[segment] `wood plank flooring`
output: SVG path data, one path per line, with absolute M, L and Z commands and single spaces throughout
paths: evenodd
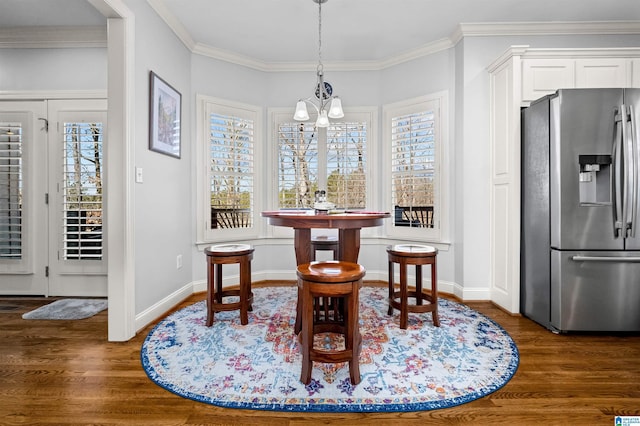
M 467 424 L 552 425 L 613 425 L 615 416 L 640 416 L 640 333 L 621 335 L 586 334 L 556 335 L 525 318 L 509 315 L 487 302 L 466 303 L 498 322 L 512 337 L 520 350 L 520 366 L 513 379 L 501 389 L 481 399 L 452 408 L 422 412 L 357 414 L 315 413 L 290 413 L 225 409 L 181 398 L 161 388 L 149 380 L 140 365 L 140 347 L 152 325 L 129 341 L 122 343 L 107 343 L 107 311 L 85 320 L 71 321 L 50 321 L 22 320 L 21 314 L 35 307 L 36 301 L 2 298 L 0 304 L 20 305 L 21 309 L 0 310 L 0 425 L 81 425 L 310 425 L 314 424 L 369 425 Z M 204 299 L 204 294 L 195 294 L 180 306 Z

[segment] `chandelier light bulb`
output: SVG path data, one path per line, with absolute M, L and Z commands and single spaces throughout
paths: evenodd
M 326 110 L 322 110 L 319 114 L 316 123 L 316 127 L 320 128 L 327 127 L 328 127 L 329 123 L 329 122 Z
M 343 111 L 341 102 L 340 98 L 336 96 L 332 99 L 329 110 L 328 117 L 336 119 L 344 117 L 344 111 Z
M 309 116 L 305 101 L 301 100 L 297 102 L 294 116 L 294 120 L 300 121 L 304 121 L 309 120 Z

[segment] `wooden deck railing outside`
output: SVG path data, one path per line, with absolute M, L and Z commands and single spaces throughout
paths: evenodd
M 215 208 L 211 207 L 211 229 L 228 228 L 242 228 L 251 227 L 252 225 L 251 211 L 248 209 L 220 208 Z
M 395 206 L 394 225 L 397 226 L 404 226 L 434 228 L 434 210 L 432 205 L 430 206 L 415 206 L 409 207 Z

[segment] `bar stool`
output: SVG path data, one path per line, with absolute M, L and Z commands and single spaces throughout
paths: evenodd
M 298 283 L 298 314 L 301 320 L 301 331 L 299 336 L 302 354 L 301 382 L 307 385 L 311 382 L 312 361 L 327 363 L 349 362 L 350 381 L 354 386 L 360 382 L 359 359 L 362 340 L 359 330 L 358 320 L 359 310 L 359 291 L 366 270 L 359 264 L 342 261 L 322 261 L 299 265 L 297 269 Z M 320 333 L 335 333 L 344 335 L 344 349 L 322 349 L 314 346 L 314 336 Z
M 437 269 L 436 261 L 438 249 L 430 246 L 405 244 L 407 245 L 396 245 L 387 247 L 389 276 L 389 304 L 388 315 L 392 315 L 394 309 L 400 310 L 400 329 L 406 329 L 408 322 L 408 313 L 432 313 L 433 323 L 436 327 L 440 326 L 438 314 Z M 424 293 L 422 289 L 422 265 L 431 265 L 431 294 Z M 407 265 L 415 265 L 416 275 L 416 283 L 415 290 L 409 290 L 407 283 Z M 400 270 L 400 289 L 396 290 L 394 284 L 394 263 L 398 263 Z M 415 298 L 415 304 L 408 304 L 409 297 Z M 429 303 L 423 305 L 425 301 Z
M 317 236 L 312 238 L 311 243 L 312 247 L 311 258 L 312 262 L 316 260 L 316 251 L 332 251 L 332 259 L 335 260 L 339 259 L 338 254 L 338 238 L 334 236 Z
M 212 326 L 214 319 L 214 313 L 223 311 L 240 310 L 240 320 L 242 325 L 246 325 L 248 321 L 248 311 L 252 311 L 253 295 L 251 288 L 251 261 L 253 257 L 254 249 L 250 245 L 242 244 L 222 244 L 209 247 L 204 250 L 207 257 L 208 268 L 207 273 L 207 326 Z M 223 290 L 222 282 L 222 268 L 224 264 L 239 264 L 239 288 Z M 224 303 L 223 298 L 233 296 L 240 297 L 237 302 Z

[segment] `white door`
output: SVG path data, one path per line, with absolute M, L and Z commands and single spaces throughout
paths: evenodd
M 46 102 L 22 102 L 0 102 L 0 294 L 9 295 L 47 295 L 48 230 L 47 232 L 46 175 L 47 142 L 46 135 Z
M 21 140 L 22 155 L 21 202 L 17 206 L 22 222 L 19 228 L 8 223 L 4 225 L 0 215 L 0 227 L 13 230 L 11 235 L 0 233 L 0 247 L 20 235 L 21 246 L 20 257 L 25 266 L 18 273 L 0 268 L 0 294 L 23 294 L 57 296 L 107 296 L 106 261 L 106 244 L 102 237 L 105 224 L 103 213 L 103 170 L 102 145 L 106 138 L 106 100 L 54 100 L 33 104 L 42 106 L 30 112 L 33 117 L 29 123 L 29 113 L 25 117 Z M 17 114 L 9 111 L 23 105 L 19 102 L 2 102 L 2 114 Z M 32 143 L 29 134 L 42 135 L 40 141 Z M 0 213 L 2 204 L 13 205 L 0 194 Z M 0 141 L 14 139 L 5 135 L 0 127 Z M 11 256 L 11 250 L 5 248 L 6 257 Z M 9 259 L 0 258 L 0 262 L 11 263 Z M 14 174 L 7 174 L 15 181 Z M 0 177 L 5 172 L 0 168 Z M 4 146 L 17 145 L 13 142 Z

